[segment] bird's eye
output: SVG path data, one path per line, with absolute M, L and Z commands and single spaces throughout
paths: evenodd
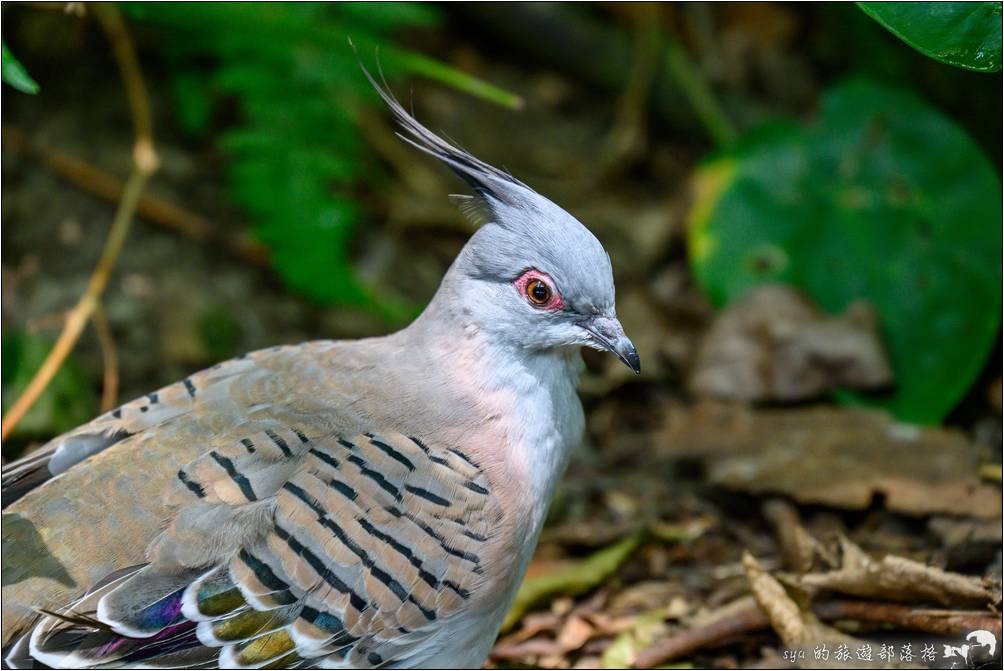
M 551 299 L 551 290 L 541 279 L 535 279 L 527 283 L 525 291 L 527 297 L 534 305 L 545 305 Z
M 520 295 L 533 307 L 548 311 L 556 311 L 564 308 L 564 303 L 558 290 L 551 279 L 544 273 L 535 269 L 525 270 L 512 284 Z

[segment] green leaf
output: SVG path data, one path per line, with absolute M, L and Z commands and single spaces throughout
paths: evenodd
M 423 76 L 450 86 L 467 94 L 510 109 L 519 110 L 525 105 L 521 96 L 466 73 L 446 64 L 418 53 L 388 47 L 383 52 L 387 60 L 397 64 L 406 72 Z
M 170 88 L 174 98 L 177 103 L 174 110 L 179 124 L 183 131 L 195 137 L 202 137 L 208 130 L 213 111 L 213 102 L 210 94 L 208 78 L 201 73 L 195 72 L 184 72 L 174 77 L 170 84 Z
M 1000 72 L 1002 59 L 1002 2 L 858 2 L 863 11 L 899 38 L 920 52 L 939 61 L 962 68 L 984 72 Z
M 665 621 L 666 608 L 660 608 L 638 615 L 632 625 L 617 635 L 603 653 L 601 659 L 601 667 L 605 669 L 625 669 L 632 668 L 639 653 L 653 644 L 659 637 L 663 636 L 668 628 Z
M 387 76 L 408 72 L 421 74 L 477 96 L 511 107 L 523 102 L 517 96 L 429 58 L 389 45 L 393 31 L 436 24 L 441 11 L 433 5 L 409 3 L 256 3 L 241 7 L 230 3 L 209 2 L 163 5 L 125 3 L 128 15 L 156 24 L 162 31 L 176 99 L 175 112 L 184 129 L 199 135 L 208 132 L 220 96 L 236 101 L 237 123 L 213 135 L 227 156 L 231 196 L 251 218 L 254 235 L 270 248 L 270 261 L 288 287 L 318 302 L 362 305 L 396 319 L 404 309 L 363 286 L 350 265 L 349 247 L 354 230 L 365 214 L 350 197 L 358 183 L 374 176 L 376 162 L 367 161 L 356 121 L 380 100 L 362 73 L 348 40 L 351 36 L 364 56 L 379 52 Z
M 502 626 L 502 631 L 506 631 L 519 621 L 527 611 L 553 595 L 578 595 L 595 587 L 614 574 L 639 546 L 644 538 L 643 532 L 637 532 L 614 544 L 597 551 L 588 557 L 575 564 L 552 573 L 527 580 L 521 585 Z
M 38 92 L 39 88 L 38 84 L 30 77 L 24 67 L 13 55 L 5 43 L 0 44 L 0 51 L 2 51 L 2 81 L 25 93 L 34 94 Z
M 1002 218 L 1000 179 L 984 155 L 960 127 L 915 96 L 861 79 L 833 87 L 824 97 L 820 119 L 809 129 L 782 122 L 750 134 L 734 149 L 709 161 L 698 173 L 698 197 L 691 213 L 688 243 L 691 263 L 700 285 L 717 305 L 734 301 L 756 283 L 785 282 L 801 288 L 825 310 L 837 314 L 858 298 L 867 299 L 877 308 L 898 383 L 893 393 L 866 397 L 844 393 L 840 398 L 884 406 L 905 422 L 932 423 L 940 421 L 962 397 L 978 375 L 995 340 L 1000 323 Z

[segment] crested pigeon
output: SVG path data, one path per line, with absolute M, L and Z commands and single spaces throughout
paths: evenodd
M 60 668 L 263 668 L 478 667 L 485 661 L 533 553 L 558 479 L 584 432 L 583 410 L 575 388 L 582 365 L 581 346 L 610 351 L 638 373 L 639 357 L 616 317 L 611 260 L 601 244 L 578 220 L 519 180 L 443 140 L 423 126 L 370 77 L 401 127 L 401 138 L 446 164 L 473 189 L 461 207 L 480 221 L 423 313 L 405 329 L 387 336 L 353 341 L 317 341 L 254 352 L 209 368 L 101 416 L 4 469 L 4 495 L 18 499 L 3 510 L 3 645 L 6 663 L 18 669 L 38 663 Z

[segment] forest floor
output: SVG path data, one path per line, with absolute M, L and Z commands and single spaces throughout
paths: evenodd
M 943 656 L 973 631 L 988 630 L 1001 639 L 1001 389 L 998 353 L 974 391 L 944 427 L 901 426 L 881 413 L 835 405 L 823 394 L 792 403 L 743 404 L 711 400 L 691 390 L 699 355 L 717 316 L 694 286 L 685 257 L 683 235 L 689 199 L 688 175 L 699 156 L 686 141 L 657 140 L 645 149 L 645 181 L 637 180 L 637 160 L 597 164 L 594 144 L 615 131 L 600 113 L 574 105 L 566 82 L 549 74 L 526 75 L 497 65 L 490 77 L 503 86 L 517 83 L 537 104 L 512 113 L 422 84 L 412 93 L 419 116 L 433 129 L 446 129 L 474 153 L 498 162 L 582 219 L 607 246 L 617 275 L 618 311 L 641 356 L 645 375 L 636 378 L 613 359 L 588 352 L 582 395 L 588 418 L 588 443 L 573 457 L 512 618 L 490 658 L 497 667 L 695 666 L 744 667 L 910 664 L 903 654 L 909 644 L 914 664 L 945 669 L 958 659 Z M 365 311 L 315 307 L 288 293 L 268 268 L 140 217 L 131 232 L 104 304 L 118 354 L 119 400 L 130 399 L 242 351 L 318 338 L 357 337 L 385 332 L 388 326 Z M 55 79 L 44 96 L 5 106 L 3 121 L 3 325 L 53 337 L 88 279 L 108 228 L 113 206 L 46 168 L 44 158 L 60 151 L 120 178 L 128 172 L 130 137 L 117 83 L 95 67 L 88 77 Z M 461 187 L 427 159 L 385 152 L 389 176 L 382 191 L 366 193 L 368 218 L 357 239 L 355 257 L 362 276 L 420 307 L 471 230 L 445 197 Z M 156 71 L 149 72 L 162 164 L 150 192 L 201 216 L 228 239 L 242 236 L 243 215 L 228 203 L 222 156 L 210 146 L 194 146 L 177 132 Z M 89 329 L 72 358 L 98 398 L 105 364 L 99 341 Z M 390 129 L 377 125 L 371 132 L 389 138 Z M 921 658 L 929 645 L 937 659 Z

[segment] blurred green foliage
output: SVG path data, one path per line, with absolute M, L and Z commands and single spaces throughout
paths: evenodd
M 400 308 L 379 297 L 358 281 L 349 264 L 349 244 L 362 213 L 351 188 L 373 172 L 374 165 L 365 160 L 356 126 L 357 117 L 378 100 L 362 73 L 349 39 L 368 55 L 380 44 L 380 62 L 388 77 L 405 71 L 423 74 L 504 104 L 514 104 L 511 95 L 435 61 L 387 44 L 397 29 L 435 25 L 439 16 L 433 6 L 408 3 L 277 3 L 245 4 L 211 3 L 127 4 L 128 15 L 154 26 L 163 38 L 163 48 L 171 71 L 179 124 L 193 136 L 206 137 L 220 101 L 236 101 L 239 120 L 225 129 L 217 142 L 229 157 L 229 183 L 234 198 L 251 216 L 256 237 L 269 247 L 274 268 L 291 288 L 313 300 L 375 307 L 391 318 L 400 317 Z
M 859 2 L 861 9 L 903 41 L 931 58 L 959 67 L 984 72 L 997 72 L 1001 70 L 1002 38 L 1002 2 Z
M 858 298 L 869 299 L 879 312 L 897 379 L 896 391 L 878 398 L 843 397 L 882 405 L 904 420 L 930 424 L 941 420 L 963 396 L 980 371 L 995 338 L 1000 322 L 1001 288 L 1001 190 L 998 175 L 972 140 L 952 121 L 912 94 L 866 80 L 853 80 L 826 92 L 817 124 L 805 129 L 789 122 L 774 123 L 747 134 L 736 146 L 707 162 L 698 172 L 699 195 L 693 210 L 689 242 L 691 262 L 698 281 L 716 304 L 732 302 L 756 283 L 785 282 L 801 288 L 827 311 L 838 312 Z
M 239 347 L 243 333 L 240 321 L 229 307 L 225 305 L 214 305 L 203 311 L 197 322 L 197 328 L 201 341 L 205 346 L 207 360 L 212 362 L 224 360 L 234 356 L 240 354 Z
M 19 439 L 44 438 L 70 430 L 93 417 L 96 409 L 94 390 L 87 377 L 78 367 L 71 356 L 60 368 L 58 372 L 32 407 L 13 429 L 12 437 Z M 52 347 L 52 340 L 13 329 L 5 329 L 2 339 L 2 366 L 3 412 L 18 398 L 42 364 Z
M 14 56 L 5 43 L 0 46 L 2 53 L 0 57 L 0 63 L 2 63 L 2 81 L 23 92 L 31 94 L 35 94 L 39 91 L 39 86 L 29 75 L 24 67 Z

